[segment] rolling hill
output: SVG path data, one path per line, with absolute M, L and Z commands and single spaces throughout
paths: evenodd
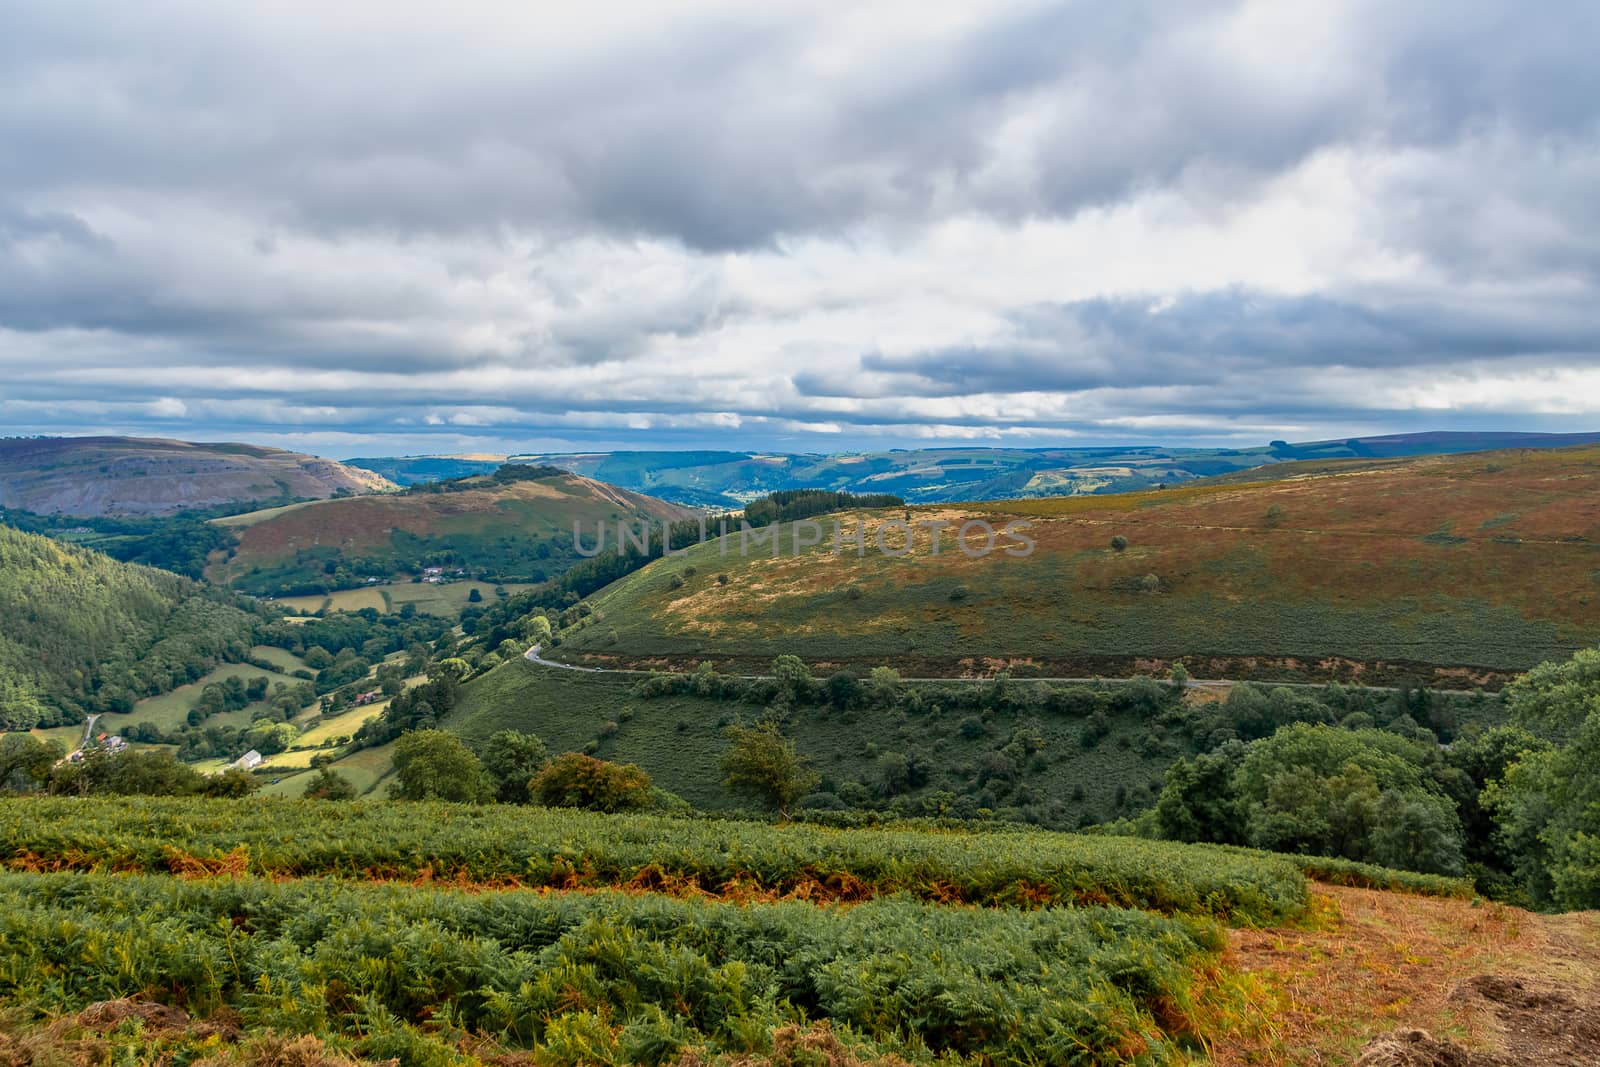
M 543 454 L 508 457 L 513 461 L 552 465 L 616 485 L 696 507 L 735 508 L 757 496 L 783 489 L 816 488 L 863 493 L 892 493 L 916 504 L 1134 491 L 1287 462 L 1447 454 L 1504 448 L 1559 447 L 1600 442 L 1600 434 L 1553 434 L 1482 432 L 1435 432 L 1292 444 L 1280 441 L 1247 449 L 1124 447 L 1015 449 L 992 448 L 898 449 L 876 453 L 784 454 L 719 451 L 645 451 Z M 507 457 L 468 456 L 359 458 L 348 461 L 405 485 L 490 471 Z
M 0 506 L 38 513 L 79 516 L 152 515 L 274 500 L 313 499 L 394 489 L 383 477 L 331 460 L 273 448 L 237 443 L 200 444 L 174 440 L 118 437 L 0 439 Z
M 0 729 L 20 729 L 79 721 L 84 711 L 126 710 L 136 697 L 164 692 L 199 677 L 226 658 L 238 659 L 249 652 L 254 625 L 260 620 L 208 593 L 195 582 L 152 568 L 121 563 L 97 553 L 0 525 Z
M 741 558 L 736 536 L 649 565 L 593 597 L 593 617 L 567 636 L 555 655 L 586 664 L 687 665 L 698 660 L 754 666 L 791 652 L 815 664 L 863 668 L 889 662 L 909 674 L 962 675 L 1005 669 L 1019 675 L 1074 676 L 1160 670 L 1181 656 L 1195 677 L 1346 678 L 1371 682 L 1407 678 L 1470 688 L 1592 643 L 1600 627 L 1600 447 L 1366 462 L 1362 469 L 1257 482 L 1211 482 L 1147 493 L 914 508 L 904 514 L 914 522 L 947 521 L 937 555 L 928 528 L 919 529 L 910 554 L 889 559 L 873 545 L 873 534 L 901 512 L 842 516 L 846 532 L 865 521 L 868 548 L 795 547 L 786 535 L 776 559 L 765 545 Z M 1023 520 L 1037 549 L 1020 559 L 999 550 L 1020 543 L 1000 535 L 994 551 L 976 560 L 955 549 L 958 524 L 980 518 L 996 528 Z M 902 536 L 890 528 L 884 542 L 896 548 Z
M 598 524 L 650 522 L 653 526 L 695 516 L 689 509 L 561 471 L 533 469 L 539 476 L 512 481 L 483 475 L 397 493 L 301 503 L 215 520 L 237 534 L 237 545 L 215 555 L 206 577 L 257 595 L 305 595 L 352 587 L 370 579 L 419 578 L 425 568 L 439 567 L 448 578 L 458 569 L 475 577 L 506 582 L 541 581 L 560 574 L 580 558 L 572 541 L 575 521 L 591 543 Z

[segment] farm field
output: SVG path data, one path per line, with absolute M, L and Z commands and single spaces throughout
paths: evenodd
M 496 598 L 496 583 L 455 581 L 447 583 L 423 583 L 403 582 L 387 583 L 317 595 L 277 597 L 272 601 L 300 614 L 309 615 L 324 610 L 351 612 L 369 608 L 385 613 L 399 610 L 407 604 L 416 604 L 417 610 L 446 617 L 456 616 L 469 605 L 472 591 L 476 590 L 484 603 Z M 532 587 L 525 583 L 508 583 L 500 587 L 510 596 Z
M 824 667 L 891 664 L 908 674 L 1094 675 L 1160 671 L 1181 657 L 1194 677 L 1340 678 L 1378 684 L 1411 678 L 1444 687 L 1496 686 L 1513 672 L 1585 646 L 1600 623 L 1600 448 L 1580 448 L 1417 459 L 1355 472 L 1252 483 L 1198 483 L 1156 492 L 916 508 L 912 522 L 948 521 L 938 555 L 923 528 L 908 555 L 889 558 L 872 549 L 835 554 L 828 542 L 793 553 L 792 539 L 741 558 L 737 541 L 706 544 L 628 575 L 591 599 L 594 613 L 552 655 L 591 665 L 684 667 L 702 659 L 747 669 L 787 652 Z M 1031 522 L 1032 554 L 1019 559 L 998 551 L 976 560 L 955 549 L 954 529 L 969 519 Z M 863 521 L 870 532 L 903 516 L 899 511 L 835 516 L 848 530 Z
M 251 657 L 272 664 L 279 673 L 292 675 L 295 670 L 309 669 L 302 659 L 289 650 L 269 645 L 256 645 L 251 650 Z
M 379 787 L 392 771 L 392 744 L 358 750 L 340 758 L 329 767 L 350 781 L 360 795 L 381 794 Z M 287 752 L 267 759 L 263 766 L 269 774 L 282 777 L 275 784 L 269 780 L 261 789 L 262 796 L 299 799 L 303 793 L 307 781 L 305 774 L 313 757 L 330 750 L 292 749 Z M 371 708 L 362 708 L 362 712 L 370 712 Z
M 295 721 L 302 727 L 302 732 L 295 742 L 295 747 L 313 747 L 333 738 L 352 735 L 366 720 L 379 716 L 388 704 L 388 700 L 354 708 L 328 719 L 312 716 Z
M 125 727 L 149 722 L 165 731 L 172 731 L 186 724 L 188 712 L 195 706 L 205 686 L 235 677 L 248 680 L 260 677 L 268 677 L 269 687 L 280 682 L 290 685 L 301 684 L 301 680 L 284 673 L 263 670 L 250 664 L 224 664 L 197 680 L 167 693 L 138 701 L 131 712 L 124 714 L 107 714 L 98 724 L 101 728 L 114 733 Z M 250 712 L 265 705 L 259 702 L 239 711 L 214 716 L 208 721 L 216 724 L 250 722 Z

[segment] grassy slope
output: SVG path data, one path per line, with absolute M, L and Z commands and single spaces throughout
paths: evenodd
M 226 520 L 239 536 L 237 548 L 225 559 L 214 560 L 207 573 L 213 581 L 269 592 L 262 582 L 318 579 L 327 560 L 370 561 L 395 573 L 414 573 L 420 557 L 434 553 L 451 554 L 472 570 L 541 570 L 554 576 L 577 559 L 570 546 L 575 521 L 580 523 L 587 539 L 592 542 L 597 523 L 675 520 L 691 514 L 681 507 L 575 476 L 563 476 L 502 485 L 484 478 L 482 486 L 451 492 L 355 497 L 256 512 Z M 544 558 L 537 555 L 541 544 L 547 546 Z
M 810 661 L 860 667 L 889 661 L 919 673 L 964 673 L 1008 665 L 1015 673 L 1109 674 L 1187 656 L 1193 674 L 1346 675 L 1380 682 L 1431 665 L 1435 683 L 1471 685 L 1587 645 L 1600 622 L 1600 448 L 1427 458 L 1371 471 L 1261 483 L 1196 485 L 1161 492 L 914 509 L 913 520 L 1030 520 L 1038 549 L 1028 558 L 967 559 L 946 540 L 941 555 L 930 555 L 926 533 L 905 558 L 835 556 L 826 544 L 795 557 L 721 555 L 713 543 L 627 576 L 593 599 L 597 616 L 556 654 L 593 663 L 625 661 L 679 665 L 700 658 L 754 665 L 791 651 Z M 1111 550 L 1113 534 L 1129 539 L 1126 552 Z M 1145 575 L 1155 575 L 1156 592 L 1140 588 Z
M 249 681 L 258 677 L 269 678 L 269 688 L 279 682 L 292 686 L 304 683 L 284 673 L 263 670 L 249 664 L 224 664 L 193 682 L 161 695 L 138 701 L 132 712 L 124 714 L 108 713 L 96 724 L 99 729 L 115 733 L 125 728 L 149 721 L 168 733 L 186 725 L 188 712 L 194 708 L 206 686 L 234 677 Z M 205 722 L 210 725 L 249 725 L 253 711 L 266 706 L 263 701 L 242 709 L 213 716 Z
M 697 808 L 716 810 L 741 806 L 720 786 L 718 762 L 725 744 L 722 728 L 736 719 L 755 721 L 763 708 L 684 696 L 640 700 L 629 695 L 632 679 L 553 670 L 514 661 L 466 685 L 457 708 L 445 725 L 474 745 L 500 728 L 536 733 L 553 752 L 580 750 L 610 721 L 618 728 L 594 753 L 604 759 L 638 763 L 658 785 L 685 798 Z M 843 712 L 828 708 L 802 708 L 792 713 L 787 728 L 802 753 L 813 758 L 827 789 L 852 780 L 875 786 L 879 754 L 920 753 L 936 767 L 928 783 L 909 794 L 965 790 L 973 763 L 983 754 L 1005 744 L 1020 716 L 1002 711 L 989 717 L 985 737 L 963 739 L 959 725 L 970 713 L 931 713 L 913 717 L 870 708 Z M 1164 770 L 1181 751 L 1175 746 L 1159 754 L 1142 755 L 1132 743 L 1147 732 L 1148 724 L 1127 716 L 1112 719 L 1112 733 L 1089 750 L 1080 746 L 1081 719 L 1028 713 L 1045 738 L 1045 748 L 1023 774 L 1023 788 L 1066 805 L 1069 821 L 1101 821 L 1148 804 Z M 1128 790 L 1128 807 L 1118 809 L 1113 798 L 1119 786 Z M 1083 800 L 1072 800 L 1075 786 L 1083 790 Z
M 251 649 L 252 657 L 272 664 L 280 673 L 291 674 L 296 670 L 309 669 L 301 658 L 288 650 L 268 645 L 258 645 Z

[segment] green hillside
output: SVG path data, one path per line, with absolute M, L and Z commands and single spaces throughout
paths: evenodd
M 120 563 L 101 554 L 0 526 L 0 729 L 22 729 L 79 721 L 85 712 L 130 709 L 137 698 L 164 692 L 202 676 L 225 658 L 237 659 L 248 653 L 257 619 L 187 579 L 152 568 Z
M 294 504 L 215 520 L 238 537 L 235 546 L 214 555 L 206 577 L 255 595 L 312 596 L 366 584 L 370 578 L 385 581 L 421 578 L 426 568 L 440 567 L 444 580 L 459 576 L 501 582 L 538 582 L 561 574 L 580 559 L 573 540 L 576 522 L 591 545 L 599 523 L 659 526 L 695 515 L 686 508 L 553 469 L 523 467 L 410 489 L 406 492 Z
M 1194 677 L 1329 678 L 1378 683 L 1416 679 L 1447 687 L 1495 686 L 1513 672 L 1590 644 L 1600 621 L 1600 448 L 1585 448 L 1416 459 L 1357 471 L 1242 484 L 1210 483 L 1145 493 L 916 508 L 839 516 L 846 533 L 865 523 L 866 550 L 832 548 L 830 519 L 820 544 L 795 550 L 789 526 L 775 554 L 767 544 L 741 546 L 736 535 L 636 571 L 593 597 L 586 625 L 564 637 L 554 657 L 591 665 L 689 666 L 702 659 L 749 669 L 791 652 L 810 663 L 855 669 L 888 663 L 909 675 L 982 674 L 1004 669 L 1018 675 L 1081 676 L 1158 672 L 1182 658 Z M 1022 542 L 1001 534 L 986 555 L 981 527 L 969 528 L 971 559 L 956 541 L 958 528 L 970 520 L 1028 523 L 1031 554 L 1009 555 Z M 889 556 L 873 544 L 880 527 L 891 550 L 903 547 L 904 533 L 883 524 L 943 522 L 941 551 L 934 553 L 931 528 L 919 527 L 908 554 Z
M 817 678 L 815 695 L 793 699 L 772 683 L 749 683 L 707 675 L 666 678 L 558 670 L 518 659 L 466 683 L 444 726 L 478 749 L 499 729 L 538 735 L 552 752 L 584 751 L 606 760 L 638 764 L 659 785 L 703 810 L 733 810 L 747 803 L 722 787 L 718 765 L 730 723 L 756 723 L 775 704 L 785 706 L 784 731 L 822 775 L 810 804 L 955 817 L 992 816 L 1068 829 L 1137 814 L 1152 805 L 1166 770 L 1177 760 L 1214 747 L 1219 730 L 1248 737 L 1263 731 L 1244 719 L 1246 707 L 1265 720 L 1336 720 L 1359 714 L 1372 721 L 1429 725 L 1443 737 L 1503 721 L 1503 708 L 1494 696 L 1310 689 L 1229 696 L 1225 687 L 1182 690 L 1143 678 L 1131 684 L 996 682 L 897 683 L 892 692 L 833 678 Z

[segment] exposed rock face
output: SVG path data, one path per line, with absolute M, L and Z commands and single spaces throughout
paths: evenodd
M 341 492 L 357 494 L 393 489 L 392 483 L 371 472 L 331 460 L 288 451 L 243 444 L 200 444 L 173 440 L 114 437 L 0 439 L 0 505 L 39 513 L 81 516 L 120 515 L 159 515 L 186 509 L 273 500 L 281 497 L 326 498 Z

